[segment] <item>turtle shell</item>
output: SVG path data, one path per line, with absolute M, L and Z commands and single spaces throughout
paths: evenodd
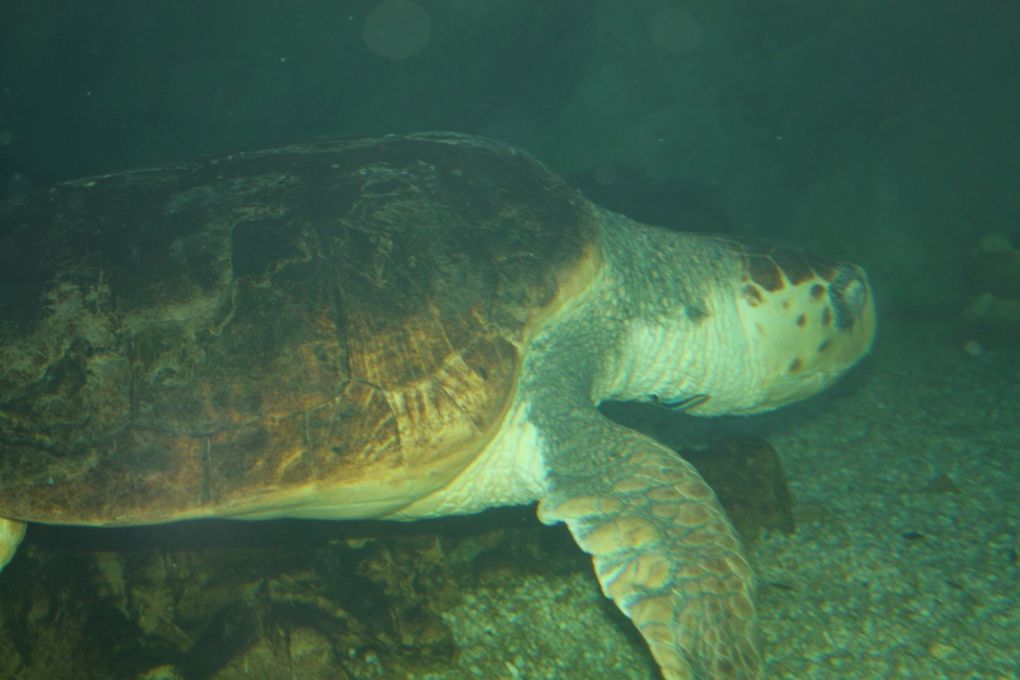
M 466 466 L 491 438 L 509 407 L 526 342 L 540 325 L 589 284 L 599 260 L 595 210 L 589 203 L 525 152 L 487 140 L 455 134 L 421 134 L 312 144 L 207 159 L 72 182 L 0 205 L 0 516 L 35 521 L 98 524 L 128 524 L 206 516 L 383 517 L 446 483 Z

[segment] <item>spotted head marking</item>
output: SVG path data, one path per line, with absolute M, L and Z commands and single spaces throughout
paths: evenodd
M 745 265 L 738 288 L 738 304 L 758 369 L 762 400 L 752 411 L 768 410 L 812 395 L 828 386 L 869 351 L 875 331 L 875 312 L 872 294 L 865 273 L 856 265 L 827 260 L 786 247 L 748 240 L 730 242 L 742 253 Z

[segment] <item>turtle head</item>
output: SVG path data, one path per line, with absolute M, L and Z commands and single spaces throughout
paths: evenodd
M 876 326 L 873 296 L 864 271 L 856 265 L 831 261 L 763 241 L 706 235 L 646 230 L 628 242 L 613 243 L 621 252 L 619 270 L 641 273 L 632 286 L 636 296 L 626 301 L 636 312 L 627 318 L 621 344 L 593 395 L 600 399 L 647 399 L 668 408 L 698 415 L 747 414 L 766 411 L 806 398 L 830 386 L 870 350 Z
M 828 387 L 870 350 L 876 325 L 873 296 L 864 271 L 856 265 L 829 261 L 786 248 L 762 244 L 740 244 L 746 265 L 738 288 L 737 305 L 748 344 L 751 373 L 758 382 L 753 392 L 758 398 L 741 410 L 750 413 L 770 410 L 808 397 Z

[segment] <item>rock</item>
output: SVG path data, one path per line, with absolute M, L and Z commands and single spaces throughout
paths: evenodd
M 992 234 L 981 239 L 968 255 L 966 269 L 970 300 L 962 313 L 963 329 L 967 340 L 976 340 L 986 344 L 1020 344 L 1020 252 L 1014 248 L 1009 236 L 1002 234 Z
M 781 531 L 786 534 L 792 534 L 795 528 L 791 499 L 780 460 L 772 446 L 762 438 L 753 436 L 741 436 L 724 440 L 706 450 L 684 452 L 683 456 L 694 465 L 713 489 L 745 543 L 753 542 L 762 529 Z

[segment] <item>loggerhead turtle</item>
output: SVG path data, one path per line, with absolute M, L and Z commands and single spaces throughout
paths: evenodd
M 765 411 L 817 393 L 868 352 L 875 325 L 871 293 L 861 269 L 766 244 L 652 228 L 595 206 L 526 153 L 496 142 L 460 134 L 432 133 L 289 146 L 70 182 L 0 206 L 0 518 L 0 566 L 11 558 L 27 522 L 119 526 L 202 518 L 382 518 L 407 520 L 535 502 L 545 523 L 566 522 L 580 547 L 592 555 L 601 588 L 638 627 L 666 679 L 760 677 L 752 571 L 714 495 L 690 465 L 660 444 L 601 416 L 595 405 L 606 399 L 649 400 L 704 415 Z

